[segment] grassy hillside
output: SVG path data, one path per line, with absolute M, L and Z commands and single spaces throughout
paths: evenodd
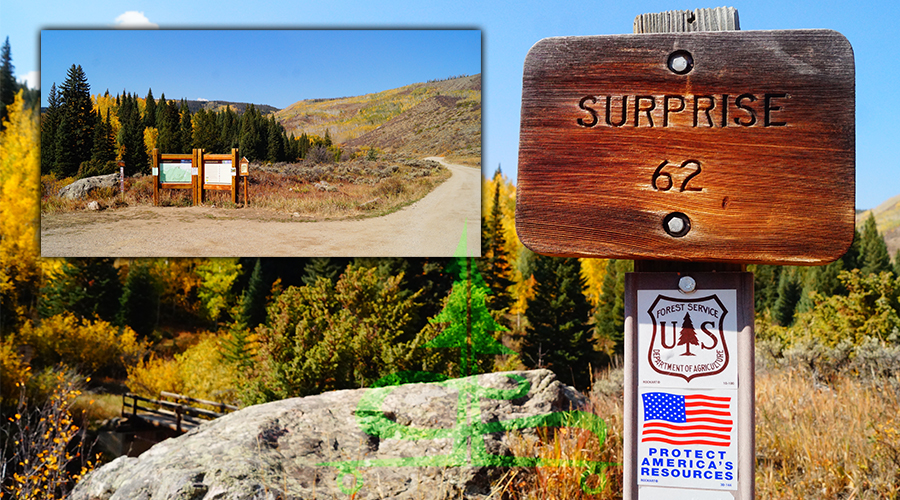
M 327 99 L 304 100 L 291 105 L 275 114 L 276 118 L 288 132 L 298 136 L 304 132 L 323 136 L 327 129 L 333 141 L 351 147 L 372 146 L 389 151 L 422 155 L 452 154 L 466 156 L 481 156 L 481 74 L 435 82 L 419 83 L 362 96 Z
M 857 214 L 857 222 L 858 228 L 867 219 L 870 213 L 874 213 L 878 229 L 883 235 L 888 247 L 889 255 L 893 258 L 897 251 L 900 250 L 900 194 L 889 199 L 874 209 L 864 211 Z

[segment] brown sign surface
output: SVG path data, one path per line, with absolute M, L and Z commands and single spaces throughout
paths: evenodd
M 518 172 L 516 225 L 521 240 L 534 251 L 551 255 L 753 263 L 816 264 L 838 259 L 852 243 L 854 228 L 855 152 L 855 73 L 852 47 L 841 34 L 828 30 L 748 31 L 549 38 L 535 44 L 525 61 Z

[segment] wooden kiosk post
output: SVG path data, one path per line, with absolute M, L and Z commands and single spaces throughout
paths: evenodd
M 625 278 L 625 401 L 624 498 L 628 500 L 746 500 L 754 498 L 755 431 L 754 424 L 754 327 L 753 274 L 745 271 L 745 264 L 820 265 L 837 259 L 851 246 L 854 230 L 855 148 L 855 73 L 852 47 L 840 33 L 824 30 L 738 32 L 738 15 L 732 7 L 640 15 L 632 35 L 550 38 L 539 41 L 526 56 L 523 83 L 516 218 L 518 237 L 532 250 L 545 255 L 635 259 L 635 271 Z
M 153 197 L 154 205 L 159 205 L 160 189 L 192 189 L 192 198 L 196 204 L 195 190 L 196 182 L 195 175 L 193 171 L 196 163 L 194 156 L 189 154 L 161 154 L 158 149 L 154 148 L 151 154 L 153 185 Z
M 208 154 L 198 149 L 199 181 L 199 203 L 203 204 L 205 196 L 204 190 L 230 190 L 232 203 L 237 203 L 238 171 L 240 160 L 238 148 L 233 148 L 230 154 Z

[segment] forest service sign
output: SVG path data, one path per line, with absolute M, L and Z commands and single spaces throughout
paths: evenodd
M 646 387 L 675 387 L 688 388 L 737 389 L 737 367 L 733 352 L 737 337 L 735 316 L 736 304 L 735 290 L 713 290 L 688 294 L 675 290 L 638 290 L 639 385 Z

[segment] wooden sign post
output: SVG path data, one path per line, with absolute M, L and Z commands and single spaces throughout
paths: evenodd
M 237 148 L 233 148 L 231 154 L 208 154 L 201 151 L 200 156 L 200 203 L 203 203 L 204 193 L 205 190 L 230 190 L 232 203 L 237 203 L 237 186 L 238 168 L 240 164 L 240 157 Z
M 192 173 L 192 168 L 194 164 L 194 156 L 190 154 L 161 154 L 158 149 L 154 148 L 151 155 L 152 167 L 151 172 L 154 178 L 154 190 L 153 195 L 154 205 L 159 205 L 159 195 L 161 189 L 191 189 L 193 199 L 193 189 L 195 189 L 196 181 Z
M 154 178 L 154 204 L 158 206 L 160 189 L 191 189 L 193 206 L 201 205 L 204 201 L 205 190 L 230 190 L 232 203 L 237 203 L 238 197 L 237 193 L 239 177 L 244 177 L 244 207 L 248 202 L 248 192 L 249 162 L 245 159 L 239 160 L 238 149 L 233 148 L 231 154 L 209 154 L 200 149 L 194 149 L 192 154 L 162 154 L 155 147 L 152 152 L 152 174 Z
M 539 41 L 528 54 L 524 69 L 516 217 L 517 233 L 524 244 L 538 253 L 560 256 L 635 259 L 635 272 L 625 278 L 625 447 L 624 499 L 748 500 L 754 497 L 755 432 L 754 409 L 754 325 L 753 275 L 744 271 L 747 263 L 815 265 L 837 260 L 849 248 L 854 234 L 855 116 L 855 72 L 852 48 L 841 34 L 825 30 L 740 32 L 733 7 L 641 15 L 636 19 L 634 35 L 551 38 Z

